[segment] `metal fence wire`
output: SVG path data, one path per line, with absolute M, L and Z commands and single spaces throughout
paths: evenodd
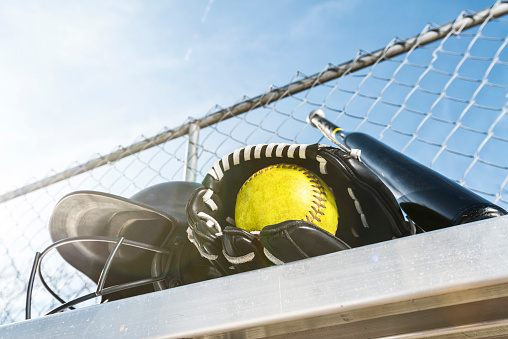
M 449 24 L 441 26 L 428 25 L 416 36 L 406 40 L 393 40 L 387 46 L 371 53 L 361 51 L 350 61 L 337 65 L 328 65 L 321 71 L 311 76 L 297 73 L 292 82 L 282 88 L 274 88 L 254 98 L 244 98 L 228 108 L 216 107 L 200 119 L 192 120 L 174 129 L 165 129 L 152 138 L 142 138 L 133 144 L 0 196 L 0 211 L 3 235 L 0 239 L 0 259 L 2 271 L 0 277 L 0 324 L 24 320 L 26 289 L 34 254 L 51 244 L 47 225 L 53 207 L 64 195 L 77 190 L 94 190 L 129 197 L 148 186 L 167 181 L 192 180 L 200 182 L 215 161 L 238 148 L 253 144 L 278 142 L 293 143 L 328 143 L 317 130 L 307 124 L 306 118 L 313 109 L 321 108 L 329 119 L 346 130 L 367 133 L 506 209 L 508 205 L 508 116 L 507 112 L 508 76 L 508 20 L 504 15 L 508 13 L 508 3 L 499 1 L 491 7 L 475 13 L 463 12 Z M 44 275 L 49 285 L 67 300 L 95 290 L 95 284 L 65 263 L 55 252 L 43 267 Z M 57 305 L 36 283 L 31 317 L 38 317 Z

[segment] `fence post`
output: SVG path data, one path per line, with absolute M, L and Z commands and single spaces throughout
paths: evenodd
M 195 182 L 196 180 L 197 168 L 198 152 L 199 132 L 200 128 L 198 123 L 190 123 L 188 133 L 188 138 L 186 152 L 186 156 L 184 177 L 184 181 L 190 181 Z

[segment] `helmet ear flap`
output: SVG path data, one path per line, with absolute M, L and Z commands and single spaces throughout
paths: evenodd
M 209 261 L 201 257 L 197 249 L 187 238 L 187 223 L 179 222 L 175 228 L 175 232 L 168 235 L 161 246 L 169 250 L 171 254 L 167 255 L 156 253 L 153 258 L 151 268 L 151 273 L 152 277 L 159 277 L 165 275 L 165 279 L 154 283 L 153 286 L 156 291 L 167 289 L 179 286 L 203 281 L 222 276 L 219 272 L 213 268 Z
M 102 296 L 102 301 L 108 300 L 111 301 L 156 291 L 162 290 L 193 283 L 203 281 L 222 276 L 210 263 L 200 255 L 197 249 L 187 238 L 187 222 L 180 221 L 175 219 L 171 226 L 171 230 L 161 242 L 159 247 L 168 250 L 169 254 L 159 252 L 155 253 L 139 249 L 145 252 L 142 257 L 142 261 L 138 260 L 129 263 L 131 267 L 143 267 L 145 271 L 145 278 L 152 277 L 152 278 L 163 277 L 165 279 L 157 281 L 152 284 L 138 286 L 122 290 Z M 108 284 L 117 285 L 131 282 L 137 280 L 117 274 L 111 276 L 112 279 L 108 280 Z M 125 271 L 129 266 L 123 265 Z

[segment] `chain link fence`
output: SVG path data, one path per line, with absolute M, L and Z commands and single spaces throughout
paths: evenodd
M 298 73 L 287 87 L 275 88 L 254 98 L 245 98 L 228 108 L 215 107 L 201 119 L 193 120 L 173 129 L 166 129 L 152 138 L 141 139 L 129 147 L 118 149 L 108 154 L 0 196 L 0 215 L 3 222 L 3 235 L 0 239 L 1 276 L 0 305 L 4 311 L 0 317 L 0 325 L 23 320 L 25 315 L 25 294 L 34 254 L 51 244 L 47 226 L 53 207 L 64 195 L 77 190 L 94 190 L 129 197 L 148 186 L 167 181 L 191 180 L 200 181 L 216 160 L 238 148 L 253 144 L 278 142 L 295 143 L 328 143 L 317 130 L 309 126 L 306 121 L 308 114 L 317 107 L 323 109 L 330 120 L 349 131 L 360 131 L 371 135 L 427 166 L 432 168 L 504 208 L 508 209 L 508 109 L 507 105 L 508 83 L 508 20 L 504 16 L 508 11 L 508 3 L 498 1 L 491 8 L 475 13 L 464 12 L 449 24 L 438 27 L 429 24 L 418 36 L 402 41 L 395 39 L 385 47 L 372 53 L 360 51 L 353 60 L 337 65 L 327 65 L 320 73 L 310 76 Z M 94 283 L 67 265 L 55 252 L 42 266 L 47 283 L 68 300 L 96 289 Z M 32 317 L 38 317 L 57 305 L 36 283 Z

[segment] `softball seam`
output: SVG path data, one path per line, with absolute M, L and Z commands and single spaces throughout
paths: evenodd
M 326 203 L 327 201 L 326 196 L 325 189 L 320 180 L 315 174 L 300 166 L 292 164 L 281 163 L 281 164 L 272 165 L 262 169 L 256 172 L 246 180 L 240 189 L 238 193 L 240 193 L 252 179 L 265 172 L 274 168 L 293 169 L 303 173 L 309 180 L 313 189 L 313 199 L 310 203 L 310 209 L 302 220 L 312 223 L 314 221 L 321 222 L 320 216 L 324 216 L 324 211 L 323 211 L 326 207 Z

